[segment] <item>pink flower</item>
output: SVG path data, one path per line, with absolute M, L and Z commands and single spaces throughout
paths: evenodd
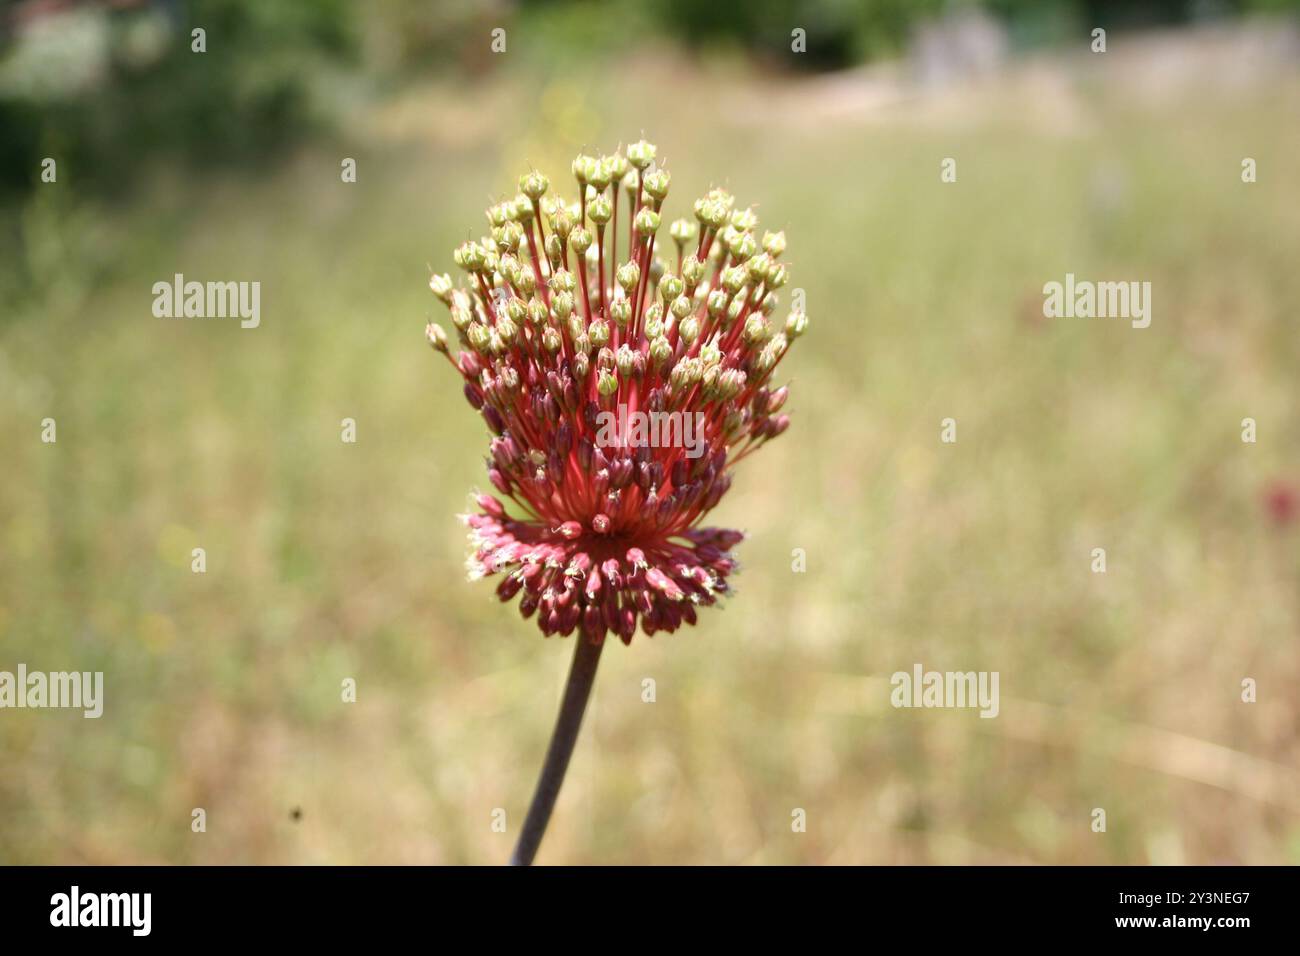
M 479 494 L 480 513 L 470 514 L 470 576 L 502 575 L 497 591 L 503 602 L 517 598 L 524 618 L 535 616 L 543 634 L 582 632 L 597 643 L 610 631 L 629 643 L 639 622 L 647 635 L 696 623 L 696 606 L 713 604 L 728 591 L 739 531 L 699 526 L 730 487 L 734 465 L 787 428 L 786 388 L 770 385 L 774 371 L 808 320 L 796 310 L 778 332 L 768 320 L 787 277 L 783 233 L 756 235 L 753 209 L 736 210 L 731 195 L 717 188 L 695 204 L 695 221 L 674 221 L 675 272 L 656 257 L 656 235 L 670 176 L 654 164 L 655 147 L 642 141 L 611 157 L 580 156 L 572 165 L 581 201 L 570 205 L 547 196 L 550 181 L 536 170 L 521 177 L 519 197 L 488 209 L 491 235 L 458 247 L 454 260 L 468 273 L 468 286 L 457 289 L 447 275 L 433 276 L 430 287 L 449 308 L 460 348 L 454 359 L 442 327 L 430 323 L 427 337 L 463 377 L 466 398 L 488 424 L 488 478 L 501 497 Z M 619 261 L 619 184 L 627 190 L 624 235 L 628 259 Z M 517 506 L 513 517 L 502 498 Z

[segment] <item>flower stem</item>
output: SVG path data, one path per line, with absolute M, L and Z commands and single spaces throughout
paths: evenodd
M 580 632 L 575 639 L 576 647 L 561 706 L 539 779 L 517 844 L 510 860 L 511 865 L 531 865 L 543 837 L 563 781 L 594 681 L 595 673 L 604 642 L 595 643 Z

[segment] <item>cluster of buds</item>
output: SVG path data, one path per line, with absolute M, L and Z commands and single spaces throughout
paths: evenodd
M 448 308 L 458 348 L 454 354 L 446 330 L 431 322 L 427 341 L 463 376 L 465 396 L 492 433 L 486 465 L 491 485 L 518 507 L 513 516 L 498 496 L 479 494 L 479 512 L 466 517 L 471 533 L 470 576 L 502 574 L 497 594 L 537 619 L 543 634 L 580 632 L 595 642 L 611 631 L 629 643 L 639 621 L 646 635 L 696 622 L 696 605 L 711 605 L 727 591 L 740 531 L 698 526 L 730 487 L 732 466 L 787 428 L 787 388 L 772 385 L 773 372 L 808 322 L 800 311 L 774 323 L 779 291 L 788 281 L 783 232 L 757 232 L 757 216 L 719 188 L 694 203 L 694 219 L 677 219 L 667 228 L 674 248 L 658 241 L 670 174 L 656 163 L 656 148 L 643 140 L 610 157 L 579 156 L 572 164 L 578 199 L 571 204 L 553 194 L 548 177 L 532 170 L 519 179 L 519 194 L 486 210 L 491 234 L 457 247 L 453 258 L 468 280 L 460 287 L 446 274 L 432 276 L 429 287 Z M 603 441 L 599 420 L 614 411 L 691 415 L 702 433 L 692 448 L 633 443 L 625 433 Z

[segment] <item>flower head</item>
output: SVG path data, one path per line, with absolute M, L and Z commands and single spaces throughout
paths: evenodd
M 433 276 L 429 287 L 448 308 L 459 351 L 442 328 L 430 323 L 426 338 L 463 377 L 465 397 L 489 427 L 488 478 L 501 497 L 478 494 L 479 512 L 470 515 L 470 576 L 503 575 L 496 591 L 504 602 L 517 597 L 524 618 L 535 616 L 543 634 L 580 632 L 599 642 L 610 630 L 629 643 L 639 621 L 646 635 L 696 622 L 696 605 L 712 605 L 726 592 L 741 532 L 699 525 L 730 487 L 733 465 L 788 427 L 787 388 L 772 385 L 774 371 L 808 321 L 800 311 L 774 324 L 778 290 L 787 282 L 784 233 L 757 233 L 758 217 L 719 188 L 694 203 L 694 217 L 670 223 L 671 245 L 657 242 L 671 181 L 652 144 L 642 141 L 613 156 L 579 156 L 574 162 L 575 202 L 556 196 L 547 177 L 534 169 L 519 177 L 519 196 L 488 209 L 490 234 L 457 247 L 453 259 L 466 275 L 460 288 L 446 275 Z M 518 507 L 512 516 L 502 498 Z

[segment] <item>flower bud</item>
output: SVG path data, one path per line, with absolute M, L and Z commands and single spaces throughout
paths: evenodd
M 676 276 L 670 273 L 663 276 L 659 284 L 658 290 L 660 295 L 664 302 L 668 302 L 682 295 L 685 287 L 683 280 Z
M 430 322 L 426 327 L 426 337 L 432 347 L 436 350 L 444 353 L 448 353 L 447 335 L 443 329 L 438 324 Z
M 429 284 L 431 290 L 435 296 L 448 305 L 451 304 L 454 285 L 448 274 L 432 275 Z
M 674 220 L 670 227 L 670 234 L 680 247 L 697 238 L 698 234 L 698 225 L 685 218 Z
M 581 186 L 588 183 L 597 171 L 598 161 L 595 157 L 580 153 L 571 164 L 571 171 Z
M 769 325 L 761 315 L 751 314 L 745 321 L 742 337 L 746 344 L 756 345 L 767 340 L 771 333 Z
M 643 177 L 643 187 L 646 193 L 660 203 L 665 199 L 668 193 L 671 177 L 667 170 L 658 169 Z
M 519 191 L 530 200 L 535 201 L 539 199 L 546 193 L 549 186 L 549 179 L 539 171 L 533 170 L 520 177 L 519 184 Z
M 702 280 L 706 271 L 704 263 L 700 261 L 694 253 L 684 259 L 682 265 L 682 277 L 688 290 L 694 290 Z
M 689 315 L 684 317 L 678 326 L 678 334 L 681 340 L 688 346 L 692 345 L 698 336 L 700 329 L 700 323 L 697 317 L 693 315 Z
M 609 340 L 610 334 L 609 325 L 603 320 L 598 318 L 593 320 L 587 331 L 588 338 L 593 346 L 597 348 L 602 348 Z
M 694 303 L 690 297 L 684 295 L 680 295 L 673 300 L 670 307 L 671 313 L 679 322 L 694 312 L 695 308 Z
M 612 216 L 613 206 L 609 198 L 602 194 L 594 197 L 587 202 L 586 211 L 588 218 L 598 226 L 602 226 L 608 222 Z
M 597 384 L 598 393 L 605 397 L 609 397 L 619 390 L 619 382 L 617 376 L 607 368 L 601 371 Z
M 658 230 L 661 220 L 660 215 L 647 207 L 643 207 L 637 214 L 634 221 L 634 226 L 636 233 L 646 239 L 651 236 Z
M 616 281 L 626 294 L 631 295 L 638 283 L 640 275 L 640 268 L 633 260 L 625 263 L 616 270 Z
M 630 301 L 624 297 L 616 297 L 609 305 L 608 309 L 610 317 L 620 328 L 626 327 L 631 317 L 632 307 Z
M 661 366 L 673 357 L 673 348 L 665 337 L 660 336 L 652 339 L 649 352 L 652 361 L 655 366 Z
M 535 212 L 531 198 L 521 192 L 514 201 L 514 205 L 515 219 L 522 225 L 527 226 L 534 218 Z
M 645 170 L 654 160 L 658 149 L 652 144 L 643 139 L 630 145 L 627 150 L 627 159 L 637 170 Z
M 587 251 L 592 245 L 594 241 L 592 234 L 588 229 L 580 227 L 575 229 L 570 233 L 569 240 L 569 244 L 578 255 L 585 255 Z
M 806 331 L 808 324 L 808 320 L 806 314 L 801 311 L 794 311 L 788 316 L 785 326 L 785 334 L 792 340 L 800 336 Z

